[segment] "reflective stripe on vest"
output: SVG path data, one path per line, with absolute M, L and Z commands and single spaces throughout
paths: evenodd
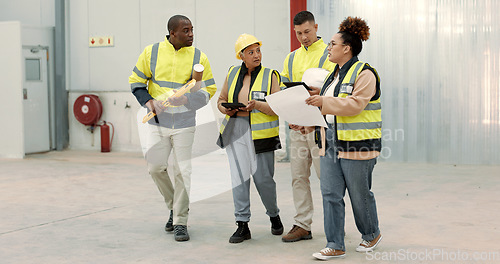
M 150 66 L 152 76 L 151 81 L 155 84 L 167 90 L 164 94 L 159 96 L 159 100 L 165 100 L 168 94 L 174 89 L 180 88 L 185 85 L 185 83 L 181 83 L 169 81 L 160 81 L 155 78 L 156 74 L 156 70 L 158 58 L 158 52 L 160 43 L 156 43 L 152 46 Z M 182 105 L 183 106 L 169 106 L 165 111 L 165 112 L 173 114 L 186 112 L 190 111 L 186 106 Z M 200 63 L 201 56 L 201 52 L 198 48 L 194 48 L 194 52 L 192 65 L 191 69 L 196 64 Z M 214 78 L 208 80 L 202 81 L 201 88 L 203 88 L 215 84 Z M 207 99 L 210 98 L 210 94 L 204 90 L 199 90 L 204 92 Z M 190 80 L 192 77 L 192 72 L 191 74 Z
M 293 66 L 293 62 L 295 54 L 296 51 L 293 51 L 290 55 L 288 63 L 288 69 L 289 81 L 292 82 L 293 82 L 293 71 L 292 73 Z
M 230 116 L 229 115 L 225 115 L 225 116 L 221 124 L 220 129 L 220 133 L 222 134 L 230 118 Z
M 322 56 L 319 61 L 318 68 L 323 68 L 323 64 L 324 64 L 328 56 L 328 46 L 327 46 L 324 51 Z
M 151 80 L 156 83 L 155 77 L 156 71 L 157 58 L 158 54 L 159 44 L 161 43 L 155 43 L 152 47 L 150 65 L 150 67 L 152 75 Z
M 227 77 L 228 81 L 227 80 L 228 88 L 228 102 L 233 102 L 234 88 L 232 89 L 230 88 L 235 86 L 235 83 L 232 83 L 237 81 L 236 74 L 239 73 L 241 66 L 232 66 L 230 69 Z M 219 132 L 222 134 L 230 118 L 230 116 L 229 115 L 225 115 L 224 119 L 221 124 Z
M 157 81 L 155 77 L 156 73 L 156 67 L 158 58 L 158 54 L 159 44 L 161 43 L 155 43 L 152 47 L 151 56 L 150 67 L 152 74 L 151 80 L 156 84 L 160 86 L 160 87 L 176 89 L 181 87 L 185 84 L 183 83 L 172 82 L 166 81 Z M 201 51 L 199 49 L 195 48 L 194 56 L 192 65 L 199 64 L 201 55 Z
M 283 82 L 293 82 L 293 63 L 296 51 L 293 51 L 290 55 L 288 63 L 288 72 L 289 78 L 283 77 Z M 328 51 L 327 46 L 324 50 L 322 57 L 320 59 L 317 67 L 320 68 L 322 68 L 328 56 Z
M 139 77 L 146 80 L 150 80 L 149 79 L 143 72 L 141 72 L 137 67 L 136 65 L 133 70 L 133 73 L 134 71 L 137 75 Z
M 380 96 L 378 99 L 369 102 L 368 104 L 360 114 L 353 116 L 337 116 L 337 133 L 339 140 L 346 141 L 357 141 L 371 139 L 381 139 L 381 129 L 382 125 Z M 338 97 L 343 98 L 352 95 L 352 89 L 357 78 L 365 66 L 365 63 L 358 61 L 350 67 L 346 75 L 342 81 Z M 377 80 L 380 79 L 376 75 Z
M 250 120 L 253 140 L 268 138 L 279 136 L 279 120 L 278 116 L 270 116 L 255 109 L 250 112 Z M 258 91 L 265 92 L 268 96 L 271 91 L 271 83 L 273 71 L 268 68 L 262 67 L 249 92 L 249 100 L 252 100 L 252 92 Z M 229 71 L 228 76 L 228 102 L 233 102 L 234 94 L 237 78 L 241 69 L 241 66 L 232 67 Z M 220 133 L 222 134 L 230 117 L 226 115 L 220 127 Z

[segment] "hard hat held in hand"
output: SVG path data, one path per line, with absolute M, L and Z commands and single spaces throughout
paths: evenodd
M 308 68 L 304 73 L 302 77 L 302 82 L 306 83 L 308 86 L 313 87 L 321 88 L 323 85 L 325 79 L 328 75 L 330 73 L 328 70 L 321 68 Z
M 257 43 L 261 46 L 262 46 L 262 42 L 258 40 L 255 36 L 248 34 L 244 33 L 239 36 L 235 44 L 235 48 L 236 56 L 237 59 L 241 59 L 239 53 L 247 47 L 253 44 Z

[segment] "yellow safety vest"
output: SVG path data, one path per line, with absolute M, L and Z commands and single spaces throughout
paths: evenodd
M 178 89 L 192 79 L 193 65 L 199 63 L 204 66 L 203 81 L 201 91 L 205 92 L 208 98 L 211 98 L 217 90 L 209 62 L 207 56 L 197 48 L 190 46 L 176 50 L 166 37 L 164 41 L 147 46 L 139 57 L 137 63 L 129 80 L 132 90 L 135 88 L 144 88 L 147 86 L 148 93 L 154 98 L 160 100 L 165 100 L 172 94 L 174 89 Z M 178 107 L 169 107 L 166 112 L 175 113 L 180 113 L 190 111 L 183 106 Z M 164 59 L 158 60 L 159 56 Z
M 380 96 L 375 96 L 360 114 L 353 116 L 336 116 L 336 127 L 338 140 L 343 141 L 358 141 L 376 139 L 381 139 L 381 129 L 382 125 Z M 352 95 L 353 87 L 356 80 L 362 70 L 368 68 L 373 70 L 377 80 L 377 89 L 379 89 L 380 80 L 378 74 L 375 69 L 368 64 L 357 60 L 349 69 L 346 75 L 341 82 L 340 90 L 338 96 L 341 98 L 345 98 Z
M 307 48 L 301 45 L 301 47 L 288 54 L 284 61 L 283 70 L 281 73 L 282 81 L 285 82 L 298 82 L 302 81 L 302 77 L 305 71 L 310 68 L 323 68 L 331 72 L 335 69 L 336 64 L 333 63 L 328 60 L 328 55 L 327 44 L 325 44 L 321 38 L 315 42 Z
M 270 116 L 255 109 L 250 112 L 250 122 L 253 140 L 263 139 L 277 137 L 279 136 L 279 116 Z M 271 86 L 273 70 L 268 68 L 262 67 L 255 80 L 249 92 L 249 100 L 257 99 L 252 97 L 253 92 L 262 92 L 266 95 L 269 95 L 271 91 L 272 85 Z M 242 66 L 233 66 L 229 69 L 228 76 L 228 102 L 232 103 L 237 80 Z M 231 116 L 226 115 L 220 127 L 220 133 L 222 134 Z

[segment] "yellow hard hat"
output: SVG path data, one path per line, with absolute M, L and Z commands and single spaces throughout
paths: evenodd
M 237 59 L 241 59 L 239 53 L 247 47 L 253 44 L 259 44 L 261 47 L 262 43 L 262 42 L 258 40 L 255 36 L 248 34 L 244 33 L 239 36 L 235 44 L 235 48 L 236 56 Z

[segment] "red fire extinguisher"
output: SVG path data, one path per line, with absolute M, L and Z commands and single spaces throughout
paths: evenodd
M 110 138 L 110 128 L 106 123 L 106 121 L 103 121 L 103 124 L 100 125 L 101 141 L 101 152 L 110 152 L 113 139 L 114 135 L 114 127 L 112 123 L 110 122 L 107 123 L 111 124 L 113 130 L 112 132 L 111 141 Z

